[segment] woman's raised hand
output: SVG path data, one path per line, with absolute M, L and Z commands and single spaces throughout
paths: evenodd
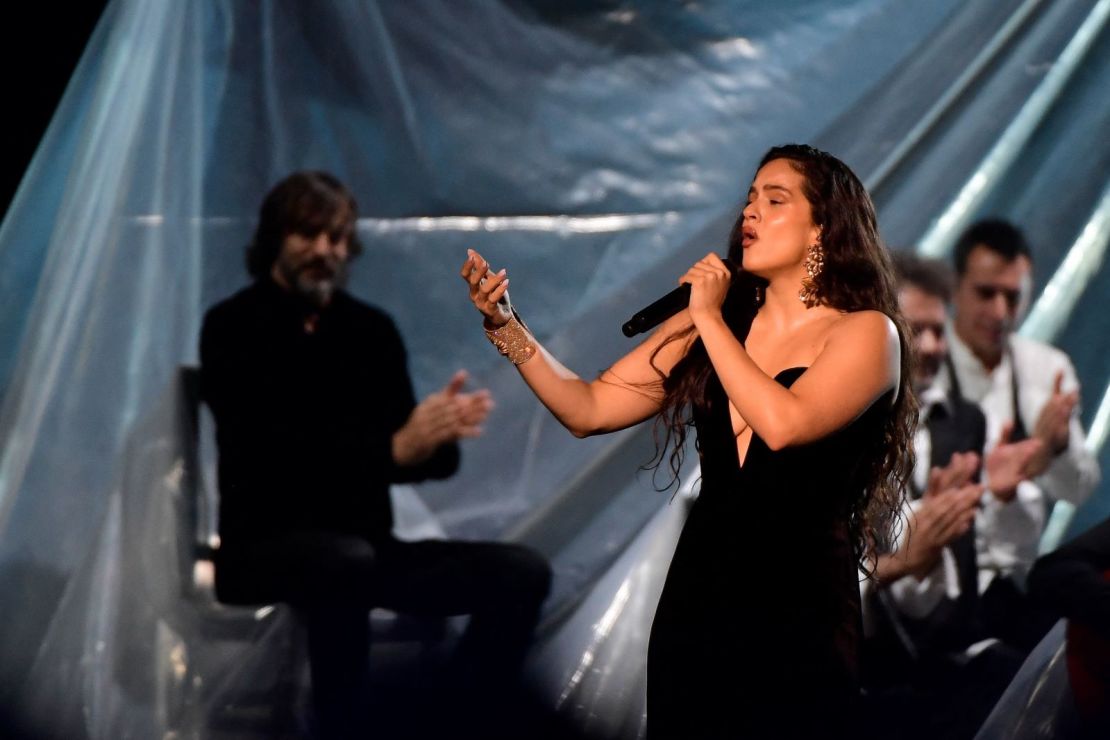
M 460 275 L 469 284 L 469 296 L 474 305 L 483 315 L 487 324 L 493 327 L 499 327 L 508 322 L 512 316 L 508 292 L 509 281 L 504 268 L 495 274 L 491 271 L 487 262 L 481 255 L 472 249 L 467 249 L 467 258 L 460 271 Z

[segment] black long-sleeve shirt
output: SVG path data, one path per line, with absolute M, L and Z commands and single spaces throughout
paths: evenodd
M 391 437 L 405 422 L 416 404 L 406 364 L 406 353 L 400 336 L 389 316 L 339 290 L 320 313 L 313 332 L 305 331 L 305 318 L 314 308 L 269 280 L 261 280 L 212 308 L 205 317 L 200 346 L 202 393 L 216 419 L 220 500 L 220 533 L 223 544 L 309 530 L 360 535 L 373 541 L 389 536 L 393 521 L 388 491 L 389 483 L 449 476 L 458 467 L 458 445 L 444 445 L 423 465 L 403 468 L 393 464 Z

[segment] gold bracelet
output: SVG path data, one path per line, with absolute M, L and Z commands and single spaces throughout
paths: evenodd
M 513 316 L 508 322 L 494 330 L 485 329 L 486 336 L 501 354 L 509 358 L 514 364 L 518 365 L 528 360 L 536 353 L 537 347 L 533 337 L 514 310 Z

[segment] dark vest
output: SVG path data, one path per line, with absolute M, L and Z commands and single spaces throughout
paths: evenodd
M 938 662 L 981 639 L 982 631 L 978 616 L 978 574 L 974 524 L 966 533 L 949 545 L 956 560 L 961 595 L 954 600 L 945 597 L 930 614 L 919 620 L 900 613 L 887 592 L 879 588 L 872 595 L 872 605 L 876 618 L 876 634 L 867 640 L 866 682 L 877 684 L 900 681 L 913 674 L 916 666 Z M 933 406 L 925 423 L 931 442 L 930 467 L 947 465 L 952 455 L 958 452 L 983 453 L 986 435 L 985 417 L 979 407 L 958 396 L 957 386 L 953 386 L 946 404 Z M 923 491 L 911 490 L 912 498 L 919 498 Z

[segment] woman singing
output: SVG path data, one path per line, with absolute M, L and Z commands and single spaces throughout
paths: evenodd
M 909 386 L 907 335 L 898 314 L 888 255 L 880 242 L 872 202 L 857 177 L 837 158 L 808 146 L 790 145 L 771 149 L 762 160 L 730 239 L 729 258 L 744 271 L 735 277 L 719 256 L 708 254 L 679 279 L 691 285 L 689 306 L 591 383 L 576 377 L 538 344 L 509 307 L 507 271 L 492 272 L 480 254 L 470 251 L 461 271 L 492 342 L 513 361 L 536 396 L 576 437 L 611 432 L 658 415 L 672 438 L 671 466 L 677 467 L 690 419 L 696 425 L 702 489 L 680 537 L 653 623 L 648 654 L 648 730 L 651 740 L 711 738 L 824 738 L 854 735 L 860 617 L 858 574 L 872 543 L 887 543 L 911 467 L 916 408 Z

